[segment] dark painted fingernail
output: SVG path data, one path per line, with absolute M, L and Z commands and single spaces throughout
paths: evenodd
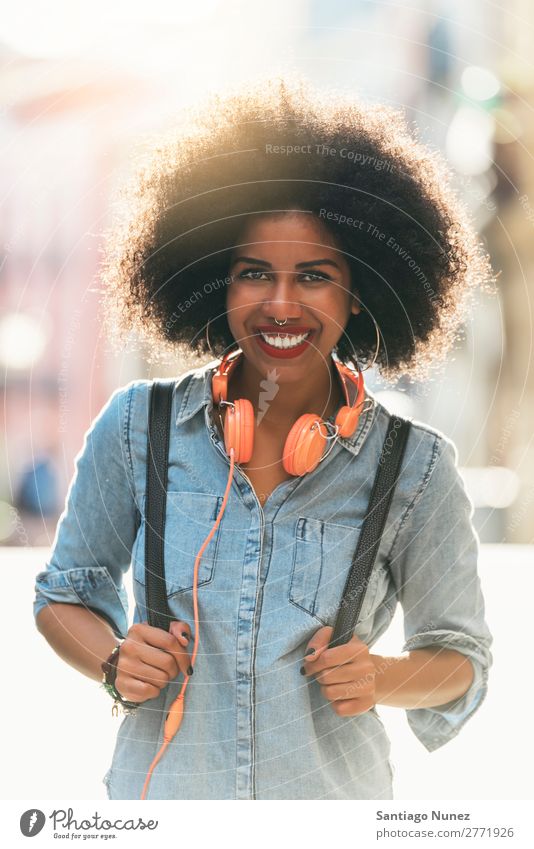
M 305 667 L 303 665 L 300 669 L 300 673 L 301 675 L 305 675 L 306 673 Z
M 315 653 L 315 648 L 310 648 L 305 652 L 305 656 L 307 656 Z
M 194 670 L 193 669 L 192 665 L 191 664 L 188 668 L 187 673 L 190 677 L 192 675 Z

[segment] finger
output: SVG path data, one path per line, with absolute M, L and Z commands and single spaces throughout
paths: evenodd
M 374 705 L 374 701 L 368 697 L 367 698 L 335 701 L 330 704 L 336 715 L 349 717 L 363 714 L 370 710 Z
M 117 690 L 122 697 L 128 701 L 141 702 L 158 697 L 161 691 L 155 685 L 130 677 L 121 681 L 118 674 L 115 686 Z
M 152 626 L 145 622 L 140 622 L 131 626 L 128 632 L 127 639 L 138 645 L 146 644 L 164 650 L 174 650 L 176 647 L 177 638 L 169 631 Z M 184 625 L 182 630 L 187 631 L 186 623 L 179 623 Z
M 193 670 L 190 657 L 187 651 L 181 645 L 177 638 L 170 633 L 161 629 L 150 626 L 145 623 L 140 623 L 131 627 L 129 634 L 133 633 L 134 638 L 138 638 L 137 648 L 142 645 L 149 645 L 169 653 L 174 658 L 179 670 L 185 675 L 191 675 Z
M 375 691 L 374 679 L 368 679 L 362 678 L 355 681 L 331 685 L 321 685 L 320 689 L 324 697 L 330 701 L 368 698 L 373 696 Z
M 376 667 L 371 657 L 368 652 L 362 652 L 360 656 L 355 660 L 322 669 L 311 668 L 311 672 L 320 683 L 327 684 L 346 683 L 344 682 L 359 680 L 363 678 L 374 681 L 376 674 Z
M 174 655 L 167 651 L 144 645 L 135 647 L 135 654 L 131 656 L 122 649 L 119 655 L 119 663 L 118 667 L 131 674 L 136 676 L 136 670 L 140 664 L 151 667 L 158 671 L 160 675 L 164 675 L 169 680 L 173 679 L 179 674 L 180 669 Z
M 191 658 L 186 649 L 181 646 L 175 638 L 175 647 L 171 649 L 166 649 L 176 663 L 179 671 L 185 676 L 192 674 Z
M 322 628 L 318 629 L 312 638 L 308 643 L 306 647 L 305 656 L 306 660 L 315 661 L 328 646 L 330 640 L 333 633 L 333 628 L 330 626 L 323 626 Z
M 169 634 L 170 642 L 165 649 L 156 648 L 147 644 L 136 646 L 134 658 L 138 663 L 140 661 L 163 671 L 168 674 L 169 680 L 173 680 L 181 671 L 184 675 L 193 674 L 188 670 L 192 669 L 190 657 L 186 649 L 181 647 L 177 640 Z M 125 668 L 128 660 L 128 655 L 124 654 L 123 664 Z M 123 653 L 122 646 L 119 655 Z
M 183 630 L 184 633 L 191 634 L 191 630 L 186 622 L 179 621 L 179 628 L 173 623 L 171 623 L 172 631 L 164 631 L 160 628 L 151 628 L 150 639 L 150 645 L 168 652 L 175 657 L 178 664 L 183 672 L 189 665 L 191 660 L 183 661 L 184 653 L 188 659 L 189 655 L 185 652 L 182 644 L 186 641 L 181 635 Z M 180 637 L 175 636 L 179 630 Z M 186 666 L 182 669 L 184 662 Z
M 363 676 L 375 671 L 373 665 L 369 664 L 354 662 L 347 663 L 324 669 L 320 669 L 316 672 L 315 668 L 311 668 L 310 672 L 320 684 L 328 685 L 335 684 L 342 684 L 356 680 Z
M 141 662 L 137 661 L 135 665 L 130 667 L 125 663 L 121 669 L 120 672 L 122 678 L 133 679 L 144 681 L 155 686 L 160 690 L 169 683 L 170 677 L 165 671 L 160 668 Z M 119 671 L 116 678 L 119 679 Z
M 304 674 L 310 674 L 314 675 L 325 670 L 335 670 L 339 669 L 344 665 L 352 662 L 352 656 L 347 651 L 346 646 L 340 646 L 333 649 L 323 649 L 319 656 L 313 664 L 309 664 L 309 658 L 305 658 L 304 665 Z
M 345 644 L 331 648 L 325 648 L 320 651 L 319 655 L 312 666 L 308 666 L 310 658 L 306 657 L 304 665 L 307 674 L 330 668 L 337 668 L 344 664 L 356 661 L 364 655 L 368 654 L 368 646 L 358 639 L 357 641 L 352 640 Z
M 169 628 L 169 632 L 178 639 L 182 646 L 187 647 L 192 639 L 191 629 L 188 623 L 180 620 L 171 622 Z

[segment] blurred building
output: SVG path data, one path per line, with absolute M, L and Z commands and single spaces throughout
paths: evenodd
M 81 62 L 34 60 L 11 54 L 3 57 L 4 72 L 0 84 L 0 131 L 3 153 L 0 163 L 1 208 L 0 215 L 0 358 L 3 372 L 2 441 L 0 535 L 6 543 L 49 543 L 73 470 L 73 458 L 79 450 L 85 430 L 119 380 L 127 380 L 143 366 L 136 361 L 118 362 L 111 357 L 100 327 L 98 274 L 102 231 L 109 217 L 109 195 L 123 171 L 121 160 L 137 127 L 137 111 L 147 94 L 136 80 L 95 73 L 95 67 Z M 19 520 L 10 505 L 20 510 Z
M 482 541 L 532 542 L 534 529 L 534 447 L 532 443 L 534 408 L 532 363 L 533 323 L 534 164 L 531 155 L 534 130 L 533 98 L 534 84 L 530 58 L 534 8 L 522 0 L 500 7 L 477 0 L 472 3 L 417 2 L 406 5 L 334 2 L 332 6 L 309 0 L 307 20 L 315 48 L 305 60 L 305 69 L 317 84 L 335 85 L 403 109 L 425 143 L 442 150 L 456 174 L 456 188 L 472 214 L 498 274 L 497 294 L 479 294 L 474 310 L 462 329 L 463 339 L 448 360 L 444 372 L 422 386 L 403 380 L 395 387 L 382 387 L 384 402 L 401 414 L 411 415 L 443 430 L 457 444 L 463 476 L 476 507 L 475 522 Z

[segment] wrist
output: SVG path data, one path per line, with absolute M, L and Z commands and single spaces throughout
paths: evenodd
M 123 641 L 119 641 L 115 646 L 108 658 L 101 664 L 102 677 L 101 681 L 101 685 L 114 700 L 112 711 L 112 715 L 118 715 L 119 704 L 126 714 L 133 713 L 139 705 L 139 703 L 130 701 L 123 698 L 116 687 L 116 679 L 118 668 L 118 660 L 121 646 Z
M 392 685 L 391 680 L 391 671 L 393 667 L 398 668 L 398 664 L 408 660 L 408 656 L 386 656 L 371 654 L 369 656 L 372 661 L 375 668 L 375 703 L 379 703 L 388 704 L 388 698 L 391 694 Z
M 373 663 L 375 672 L 374 685 L 375 683 L 375 702 L 377 705 L 380 701 L 382 693 L 383 679 L 383 668 L 384 656 L 370 653 L 369 657 Z

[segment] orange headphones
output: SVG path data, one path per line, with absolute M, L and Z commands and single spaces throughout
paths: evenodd
M 333 357 L 334 362 L 342 382 L 346 404 L 340 407 L 335 418 L 333 436 L 327 433 L 332 424 L 323 421 L 317 414 L 304 414 L 297 419 L 286 438 L 283 453 L 283 465 L 288 474 L 300 476 L 313 471 L 327 454 L 323 453 L 327 440 L 332 440 L 332 448 L 338 436 L 345 437 L 351 436 L 356 430 L 364 402 L 364 388 L 363 373 L 358 369 L 357 374 Z M 194 642 L 191 663 L 194 668 L 199 642 L 198 591 L 198 573 L 201 557 L 220 523 L 226 506 L 233 477 L 234 465 L 248 462 L 252 455 L 254 439 L 254 409 L 249 399 L 239 399 L 234 402 L 227 401 L 229 380 L 243 352 L 238 349 L 225 354 L 212 378 L 212 393 L 214 405 L 228 405 L 224 426 L 224 439 L 226 450 L 230 458 L 230 469 L 222 504 L 214 524 L 196 556 L 193 576 Z M 144 784 L 141 799 L 145 799 L 151 777 L 154 769 L 180 727 L 184 711 L 184 696 L 190 676 L 186 674 L 180 692 L 170 707 L 164 724 L 162 745 L 151 763 Z
M 254 439 L 254 409 L 249 399 L 239 399 L 234 402 L 227 401 L 229 380 L 243 353 L 239 350 L 225 354 L 212 380 L 212 392 L 214 405 L 228 405 L 224 427 L 224 436 L 225 446 L 228 454 L 234 449 L 235 462 L 239 464 L 248 462 L 252 455 Z M 288 474 L 300 476 L 313 471 L 321 460 L 326 441 L 330 438 L 328 434 L 328 425 L 318 415 L 309 413 L 299 417 L 290 430 L 283 449 L 283 467 Z M 351 436 L 356 430 L 364 399 L 364 384 L 362 371 L 355 374 L 349 368 L 333 358 L 342 382 L 346 404 L 339 409 L 335 418 L 335 429 L 334 438 Z

